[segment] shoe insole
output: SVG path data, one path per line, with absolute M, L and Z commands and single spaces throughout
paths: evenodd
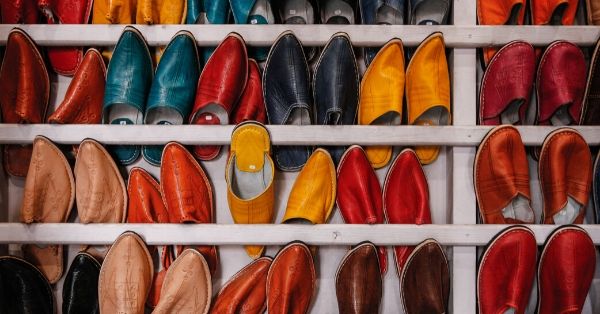
M 438 0 L 427 0 L 421 2 L 418 6 L 414 8 L 413 13 L 414 15 L 413 20 L 416 25 L 438 25 L 444 22 L 446 2 Z
M 401 119 L 400 115 L 396 112 L 392 111 L 389 111 L 374 120 L 369 124 L 372 125 L 380 125 L 385 126 L 394 125 L 398 125 L 401 123 Z
M 325 123 L 327 125 L 337 125 L 341 123 L 341 114 L 340 110 L 336 110 L 334 111 L 328 112 L 327 117 Z
M 298 224 L 306 225 L 310 225 L 314 224 L 310 221 L 306 219 L 302 218 L 291 218 L 293 219 L 289 219 L 283 223 L 288 224 Z
M 516 124 L 520 119 L 519 114 L 519 110 L 524 102 L 524 100 L 522 99 L 514 99 L 501 114 L 500 116 L 501 124 Z
M 567 104 L 562 106 L 557 109 L 550 119 L 552 125 L 558 126 L 563 125 L 569 125 L 573 123 L 573 120 L 570 115 L 568 111 L 569 108 L 571 104 Z
M 514 308 L 510 308 L 506 310 L 505 309 L 504 314 L 514 314 L 516 313 Z
M 150 110 L 146 113 L 145 124 L 154 125 L 180 125 L 184 123 L 183 118 L 178 111 L 173 108 L 167 107 L 158 107 Z
M 282 20 L 284 21 L 284 24 L 314 24 L 314 10 L 312 6 L 309 1 L 305 0 L 288 0 L 283 3 L 281 11 Z
M 354 12 L 351 6 L 347 3 L 341 0 L 331 0 L 325 2 L 322 12 L 322 20 L 327 22 L 325 24 L 354 24 Z
M 376 24 L 385 25 L 400 25 L 404 24 L 403 21 L 403 13 L 388 5 L 383 4 L 378 10 L 376 17 Z
M 229 124 L 229 118 L 226 110 L 220 105 L 216 103 L 211 103 L 206 106 L 198 111 L 194 116 L 193 121 L 206 121 L 206 124 L 220 124 L 225 125 Z M 219 123 L 210 123 L 214 118 L 218 119 Z
M 569 224 L 573 223 L 576 218 L 579 214 L 583 207 L 582 205 L 568 195 L 567 202 L 564 208 L 554 215 L 553 218 L 554 223 L 558 225 Z
M 413 124 L 418 125 L 448 125 L 448 113 L 446 109 L 440 105 L 436 105 L 426 111 L 420 116 L 417 118 Z
M 291 113 L 286 122 L 286 124 L 291 125 L 310 125 L 311 123 L 310 117 L 308 109 L 304 108 L 294 108 Z
M 234 156 L 232 161 L 230 164 L 230 180 L 233 193 L 238 197 L 245 200 L 253 198 L 261 194 L 268 186 L 271 180 L 273 171 L 271 164 L 267 159 L 266 155 L 262 152 L 262 158 L 264 158 L 263 167 L 260 171 L 252 172 L 246 172 L 236 167 L 236 157 Z
M 515 219 L 521 221 L 525 223 L 534 223 L 534 212 L 530 206 L 529 202 L 526 198 L 519 194 L 513 199 L 511 201 L 508 206 L 502 209 L 502 214 L 504 218 L 508 218 Z
M 564 13 L 568 6 L 568 3 L 562 3 L 556 7 L 550 18 L 549 24 L 552 25 L 562 25 L 562 20 Z
M 143 114 L 136 108 L 130 105 L 126 104 L 113 104 L 109 110 L 108 116 L 108 120 L 110 124 L 118 124 L 122 125 L 135 124 L 143 124 Z
M 248 24 L 266 24 L 273 23 L 274 19 L 270 2 L 269 0 L 257 0 L 249 13 Z

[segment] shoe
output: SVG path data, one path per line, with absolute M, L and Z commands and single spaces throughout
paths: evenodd
M 367 314 L 374 313 L 379 313 L 379 309 L 382 297 L 383 283 L 378 260 L 377 249 L 372 243 L 367 242 L 357 246 L 349 251 L 342 260 L 336 274 L 336 291 L 339 313 Z
M 568 128 L 559 128 L 548 135 L 543 143 L 540 155 L 538 171 L 542 193 L 543 208 L 542 219 L 543 224 L 582 224 L 585 216 L 585 209 L 588 203 L 591 190 L 592 174 L 592 158 L 590 150 L 584 139 L 576 130 Z
M 1 19 L 0 21 L 4 24 L 37 24 L 39 21 L 39 11 L 37 7 L 37 1 L 31 0 L 7 0 L 0 2 L 0 15 Z
M 295 181 L 290 192 L 285 213 L 281 223 L 322 224 L 327 222 L 335 205 L 336 193 L 336 175 L 335 166 L 328 152 L 322 149 L 316 149 L 300 172 Z
M 192 313 L 207 314 L 210 307 L 212 292 L 211 276 L 207 262 L 199 252 L 193 249 L 186 249 L 177 258 L 166 273 L 162 287 L 160 300 L 152 313 L 160 314 L 163 313 Z
M 277 13 L 281 24 L 303 25 L 310 24 L 320 24 L 319 15 L 320 10 L 318 0 L 281 0 L 273 2 L 273 11 Z M 310 63 L 317 55 L 318 47 L 305 47 L 304 51 L 306 58 Z
M 400 286 L 401 296 L 404 313 L 408 314 L 421 313 L 438 313 L 436 314 L 448 313 L 448 305 L 450 285 L 450 278 L 448 265 L 448 261 L 443 249 L 437 241 L 432 239 L 427 239 L 417 246 L 410 255 L 400 277 Z
M 429 202 L 429 190 L 426 176 L 415 152 L 410 149 L 404 149 L 396 158 L 390 167 L 386 176 L 383 191 L 383 209 L 386 219 L 389 224 L 414 224 L 419 225 L 432 223 Z M 414 246 L 394 246 L 394 253 L 398 274 L 401 273 L 408 257 L 414 248 Z
M 106 0 L 94 0 L 93 3 L 92 24 L 136 24 L 136 18 L 137 0 L 124 0 L 120 1 Z
M 495 1 L 477 0 L 477 17 L 479 25 L 524 25 L 524 20 L 527 0 L 499 0 Z M 497 48 L 483 48 L 483 66 L 488 65 L 493 56 L 497 53 Z M 505 57 L 501 60 L 511 60 Z M 515 47 L 513 51 L 518 51 Z M 505 46 L 510 46 L 510 43 Z
M 186 17 L 186 0 L 137 0 L 136 19 L 136 24 L 146 24 L 150 25 L 159 24 L 184 24 Z
M 392 39 L 381 48 L 367 69 L 361 82 L 361 86 L 360 99 L 358 111 L 358 125 L 400 125 L 402 117 L 402 106 L 404 94 L 405 72 L 404 51 L 401 39 Z M 370 146 L 365 148 L 367 156 L 373 167 L 377 169 L 386 166 L 389 162 L 392 156 L 392 146 Z
M 41 136 L 36 136 L 33 143 L 33 152 L 30 167 L 25 182 L 21 212 L 21 221 L 28 224 L 33 223 L 66 223 L 75 199 L 75 184 L 70 165 L 64 155 L 59 148 L 46 138 Z M 40 246 L 33 244 L 27 244 L 22 247 L 25 258 L 42 272 L 51 284 L 58 282 L 63 273 L 63 245 L 52 245 Z
M 594 173 L 593 182 L 593 198 L 595 210 L 595 216 L 597 225 L 598 224 L 600 224 L 600 154 L 598 154 L 595 161 L 594 166 L 593 175 Z
M 274 214 L 274 187 L 273 183 L 275 171 L 273 161 L 270 156 L 271 151 L 270 138 L 269 134 L 263 125 L 250 121 L 238 125 L 232 132 L 230 152 L 225 173 L 225 177 L 227 185 L 227 198 L 229 207 L 234 223 L 239 224 L 267 224 L 273 222 Z M 251 258 L 255 259 L 261 256 L 264 250 L 264 246 L 246 246 L 246 252 Z
M 62 313 L 67 314 L 75 314 L 82 313 L 99 314 L 98 293 L 98 282 L 101 265 L 94 257 L 84 252 L 80 252 L 75 257 L 69 269 L 63 284 L 62 293 Z
M 528 162 L 525 148 L 518 130 L 514 127 L 509 125 L 503 125 L 493 128 L 483 139 L 477 150 L 474 165 L 474 186 L 480 215 L 484 224 L 519 224 L 524 223 L 531 224 L 535 222 L 535 216 L 531 204 L 531 197 Z
M 548 238 L 541 255 L 538 270 L 538 298 L 537 313 L 541 314 L 558 313 L 581 313 L 594 276 L 596 261 L 596 251 L 592 240 L 586 231 L 576 226 L 571 225 L 558 228 Z
M 536 271 L 537 251 L 537 246 L 534 233 L 526 227 L 517 225 L 506 228 L 489 243 L 481 259 L 479 266 L 477 278 L 477 290 L 478 312 L 482 314 L 493 313 L 505 313 L 510 312 L 518 314 L 526 313 Z
M 269 124 L 280 125 L 311 125 L 313 113 L 310 92 L 310 77 L 309 68 L 301 44 L 292 32 L 288 31 L 281 34 L 272 46 L 266 62 L 263 78 L 263 93 L 265 100 Z M 274 155 L 275 163 L 280 170 L 287 171 L 297 171 L 305 164 L 311 154 L 312 150 L 311 146 L 281 146 L 275 148 Z
M 246 121 L 256 121 L 265 125 L 267 121 L 265 104 L 262 91 L 262 78 L 258 64 L 254 59 L 248 59 L 248 76 L 246 85 L 237 106 L 232 114 L 233 124 L 236 125 Z
M 504 46 L 494 55 L 486 69 L 483 77 L 479 97 L 479 124 L 484 125 L 519 124 L 526 124 L 526 113 L 530 103 L 530 97 L 533 86 L 536 63 L 534 47 L 523 41 L 513 41 Z
M 292 242 L 281 249 L 274 259 L 268 272 L 267 281 L 267 312 L 271 314 L 298 313 L 307 313 L 316 288 L 316 277 L 313 258 L 309 249 L 306 245 L 300 242 Z
M 320 6 L 321 21 L 325 24 L 355 24 L 356 0 L 320 0 L 319 8 Z
M 578 0 L 530 0 L 531 18 L 532 25 L 572 25 L 575 19 L 576 11 L 577 13 Z
M 150 88 L 144 116 L 144 124 L 161 125 L 181 125 L 187 120 L 193 105 L 198 78 L 200 74 L 200 66 L 195 38 L 189 31 L 179 31 L 171 40 L 163 52 Z M 153 166 L 160 166 L 164 146 L 160 145 L 143 146 L 142 151 L 143 159 Z
M 405 24 L 404 18 L 405 12 L 406 0 L 383 1 L 369 0 L 359 0 L 361 20 L 363 25 L 401 25 Z M 368 67 L 379 50 L 379 48 L 371 47 L 369 48 L 364 48 L 364 57 L 365 65 Z
M 75 198 L 80 223 L 121 223 L 125 221 L 127 209 L 127 193 L 124 181 L 115 163 L 110 156 L 107 150 L 100 144 L 94 140 L 87 139 L 81 142 L 76 158 L 74 169 L 75 183 L 77 193 Z
M 267 274 L 272 263 L 271 257 L 262 257 L 253 261 L 235 274 L 231 278 L 221 289 L 215 298 L 211 313 L 226 314 L 235 314 L 239 313 L 256 314 L 262 314 L 266 308 L 266 292 Z
M 185 24 L 227 24 L 230 15 L 229 0 L 187 0 L 187 7 L 186 20 Z M 216 47 L 204 47 L 201 49 L 202 63 L 206 64 Z
M 103 124 L 122 125 L 142 124 L 147 100 L 154 74 L 151 56 L 146 42 L 141 33 L 131 26 L 127 26 L 121 35 L 112 55 L 108 68 L 103 111 Z M 128 145 L 117 145 L 110 148 L 119 163 L 123 165 L 128 165 L 136 161 L 140 154 L 140 146 Z
M 13 256 L 2 256 L 0 259 L 0 276 L 2 279 L 0 282 L 0 289 L 2 292 L 0 295 L 0 304 L 2 304 L 2 311 L 5 313 L 24 313 L 51 314 L 55 313 L 55 306 L 54 296 L 52 288 L 45 277 L 35 266 L 20 258 Z
M 99 305 L 100 313 L 119 313 L 144 314 L 144 305 L 152 284 L 154 269 L 152 260 L 149 252 L 142 238 L 133 232 L 127 231 L 118 237 L 108 252 L 101 266 L 98 282 L 98 287 Z
M 242 37 L 235 33 L 230 33 L 215 50 L 206 64 L 198 80 L 195 102 L 190 119 L 190 124 L 211 125 L 225 125 L 230 124 L 230 115 L 241 96 L 245 87 L 248 75 L 248 60 L 245 43 Z M 193 151 L 195 157 L 201 160 L 211 160 L 217 157 L 220 151 L 221 146 L 195 146 Z
M 345 223 L 352 224 L 384 224 L 384 215 L 382 201 L 382 192 L 376 174 L 368 160 L 364 151 L 360 146 L 354 145 L 347 149 L 342 157 L 337 170 L 337 195 L 336 202 Z M 378 247 L 379 263 L 382 275 L 387 272 L 387 253 L 385 245 Z
M 409 9 L 410 24 L 415 25 L 435 25 L 446 24 L 451 4 L 451 0 L 409 0 L 410 10 Z
M 588 25 L 600 25 L 600 3 L 596 0 L 586 0 L 586 4 L 587 20 Z
M 351 41 L 347 34 L 343 33 L 336 33 L 331 38 L 323 50 L 317 62 L 312 88 L 315 110 L 315 124 L 322 125 L 351 125 L 355 123 L 359 98 L 359 71 Z M 346 148 L 342 146 L 326 147 L 335 163 L 338 164 L 342 155 Z
M 406 73 L 406 91 L 408 118 L 408 125 L 451 125 L 450 110 L 450 87 L 449 72 L 445 52 L 445 46 L 442 33 L 437 32 L 432 34 L 423 41 L 416 50 L 408 66 Z M 414 148 L 422 164 L 427 165 L 436 160 L 440 150 L 440 146 L 423 146 Z
M 271 0 L 229 0 L 235 24 L 245 24 L 260 25 L 275 24 L 275 19 L 271 4 Z M 254 59 L 260 62 L 265 61 L 269 52 L 269 47 L 249 47 L 249 55 Z
M 600 41 L 598 41 L 596 45 L 591 59 L 587 77 L 586 87 L 583 102 L 580 120 L 579 118 L 580 125 L 600 125 L 600 90 L 595 86 L 600 86 Z M 600 2 L 598 2 L 599 6 L 600 8 Z
M 14 27 L 9 33 L 4 53 L 4 57 L 0 71 L 0 103 L 2 123 L 25 124 L 42 124 L 45 119 L 50 92 L 49 76 L 43 59 L 33 40 L 22 30 Z M 4 145 L 3 165 L 6 172 L 12 176 L 23 177 L 27 175 L 32 152 L 32 145 L 12 145 Z

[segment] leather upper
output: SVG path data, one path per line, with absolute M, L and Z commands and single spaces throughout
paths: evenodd
M 248 59 L 248 75 L 247 82 L 238 104 L 232 115 L 232 122 L 236 125 L 243 122 L 251 120 L 265 124 L 267 121 L 265 104 L 262 91 L 262 76 L 257 62 L 253 59 Z
M 377 249 L 372 243 L 368 242 L 357 246 L 348 252 L 341 262 L 336 274 L 336 291 L 339 313 L 362 314 L 378 313 L 382 297 L 382 291 L 383 287 L 378 258 Z
M 85 223 L 117 223 L 124 222 L 126 217 L 127 201 L 127 194 L 124 181 L 115 163 L 102 145 L 91 139 L 87 139 L 81 142 L 77 155 L 74 169 L 74 173 L 76 180 L 76 201 L 78 214 L 80 222 Z
M 309 68 L 300 42 L 290 30 L 281 34 L 272 46 L 267 59 L 263 76 L 263 91 L 269 124 L 280 125 L 290 124 L 305 125 L 312 124 L 312 106 L 309 83 L 310 79 Z M 300 169 L 306 162 L 310 156 L 312 149 L 308 146 L 283 146 L 275 148 L 274 153 L 275 163 L 279 169 L 286 171 L 294 171 Z
M 296 314 L 307 313 L 316 287 L 316 276 L 313 258 L 309 249 L 304 243 L 294 242 L 284 247 L 277 255 L 273 261 L 268 272 L 267 281 L 267 312 L 271 314 Z
M 361 82 L 360 89 L 360 101 L 358 111 L 358 125 L 400 125 L 402 114 L 402 106 L 404 94 L 405 72 L 404 51 L 401 39 L 392 39 L 381 48 L 370 64 L 365 73 Z M 370 146 L 365 149 L 368 158 L 374 168 L 380 168 L 385 166 L 391 158 L 392 154 L 392 146 Z
M 137 0 L 136 20 L 136 24 L 183 24 L 186 16 L 186 0 Z
M 429 203 L 429 192 L 427 179 L 416 154 L 412 149 L 404 149 L 396 158 L 390 167 L 386 177 L 383 189 L 383 210 L 389 224 L 415 224 L 419 225 L 432 223 Z M 415 247 L 409 246 L 395 246 L 394 250 L 398 274 L 400 274 L 409 255 Z
M 600 40 L 596 45 L 591 59 L 587 77 L 587 83 L 581 115 L 580 122 L 581 125 L 600 125 L 600 89 L 596 86 L 600 86 Z
M 480 314 L 504 313 L 511 308 L 515 314 L 522 314 L 526 312 L 536 272 L 537 248 L 535 236 L 531 230 L 522 226 L 513 226 L 506 229 L 492 240 L 484 252 L 479 266 L 477 282 L 478 310 Z
M 565 213 L 563 209 L 575 206 L 577 210 L 572 223 L 581 224 L 585 215 L 585 209 L 588 203 L 591 190 L 592 174 L 592 159 L 589 147 L 582 136 L 576 130 L 568 128 L 560 128 L 548 135 L 543 144 L 539 162 L 540 183 L 543 197 L 543 223 L 548 224 L 557 223 L 555 215 Z M 569 200 L 573 200 L 577 204 L 571 204 Z
M 502 47 L 494 56 L 489 63 L 482 80 L 479 98 L 479 122 L 483 125 L 499 125 L 504 123 L 515 124 L 525 124 L 526 114 L 530 101 L 536 66 L 536 60 L 534 48 L 530 44 L 523 41 L 513 41 Z
M 477 0 L 477 17 L 479 25 L 523 25 L 527 3 L 526 0 L 497 0 L 493 1 Z M 484 48 L 483 53 L 484 63 L 488 64 L 497 51 L 495 48 Z
M 536 123 L 540 125 L 562 125 L 579 124 L 582 109 L 582 105 L 586 83 L 586 64 L 584 56 L 580 48 L 572 43 L 564 41 L 555 41 L 545 51 L 541 58 L 537 74 L 537 85 L 538 113 L 536 116 Z
M 594 164 L 593 176 L 593 191 L 592 191 L 595 210 L 596 223 L 600 223 L 600 155 L 597 155 L 596 160 Z
M 575 19 L 576 11 L 577 13 L 578 0 L 546 0 L 542 1 L 538 0 L 530 0 L 532 21 L 532 25 L 545 25 L 549 24 L 554 25 L 572 25 Z
M 0 292 L 0 304 L 2 304 L 2 311 L 6 313 L 41 314 L 53 314 L 55 306 L 54 297 L 51 287 L 44 275 L 33 265 L 20 258 L 12 256 L 2 256 L 0 259 Z
M 98 295 L 98 281 L 101 265 L 94 257 L 84 252 L 80 252 L 75 257 L 66 276 L 63 284 L 62 297 L 62 313 L 67 314 L 75 314 L 82 313 L 99 314 Z
M 30 0 L 7 0 L 0 2 L 0 15 L 1 19 L 0 21 L 4 24 L 34 24 L 38 23 L 39 17 L 39 12 L 36 1 Z
M 196 24 L 200 23 L 199 17 L 201 13 L 205 13 L 206 17 L 206 24 L 226 24 L 230 10 L 229 7 L 229 1 L 227 0 L 208 1 L 198 0 L 187 0 L 187 13 L 186 24 Z
M 98 50 L 92 48 L 87 51 L 78 67 L 71 82 L 68 87 L 63 101 L 58 107 L 48 118 L 48 123 L 69 124 L 100 124 L 102 116 L 102 108 L 105 86 L 106 68 L 102 56 Z
M 316 149 L 300 172 L 295 181 L 288 198 L 286 211 L 281 223 L 291 223 L 298 220 L 307 221 L 313 224 L 322 224 L 327 222 L 335 204 L 336 196 L 336 175 L 335 166 L 328 152 L 322 149 Z
M 353 144 L 343 155 L 337 170 L 337 187 L 336 202 L 345 223 L 356 224 L 384 224 L 384 216 L 382 200 L 382 190 L 374 170 L 369 162 L 363 149 L 359 146 Z M 379 248 L 379 260 L 382 274 L 386 273 L 387 269 L 387 253 L 384 245 Z
M 596 1 L 586 1 L 587 23 L 590 25 L 600 25 L 600 3 Z
M 542 314 L 557 313 L 581 313 L 593 279 L 596 265 L 596 251 L 593 243 L 586 231 L 578 227 L 572 225 L 557 229 L 548 239 L 541 256 L 538 269 L 538 313 Z
M 93 5 L 92 24 L 135 24 L 136 20 L 136 16 L 137 0 L 125 0 L 121 1 L 107 0 L 94 0 Z
M 235 314 L 243 312 L 249 314 L 258 314 L 263 313 L 266 308 L 266 292 L 267 274 L 273 260 L 269 257 L 262 257 L 251 262 L 234 275 L 220 290 L 214 301 L 211 313 L 218 314 Z
M 164 205 L 159 183 L 143 168 L 135 167 L 130 170 L 127 186 L 128 201 L 127 220 L 128 223 L 166 223 L 170 222 L 169 217 L 169 213 Z
M 113 244 L 106 256 L 102 264 L 98 281 L 98 287 L 99 305 L 100 313 L 121 313 L 144 314 L 144 306 L 152 283 L 154 268 L 152 260 L 148 250 L 142 239 L 135 233 L 129 231 L 120 235 Z
M 437 241 L 429 239 L 418 245 L 408 258 L 407 262 L 400 278 L 400 288 L 403 307 L 406 314 L 421 313 L 438 313 L 436 314 L 448 313 L 448 305 L 450 285 L 450 280 L 448 262 L 444 251 Z

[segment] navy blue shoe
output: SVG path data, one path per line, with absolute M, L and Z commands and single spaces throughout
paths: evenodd
M 362 24 L 375 25 L 404 25 L 405 9 L 405 4 L 406 0 L 359 0 L 360 11 Z M 380 49 L 380 48 L 364 48 L 365 62 L 367 67 Z

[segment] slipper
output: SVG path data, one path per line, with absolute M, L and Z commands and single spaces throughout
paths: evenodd
M 401 25 L 405 24 L 404 18 L 405 12 L 405 4 L 406 0 L 388 0 L 384 1 L 372 0 L 359 0 L 361 19 L 362 25 Z M 379 50 L 381 48 L 373 47 L 364 48 L 364 57 L 365 65 L 368 67 Z
M 0 276 L 2 279 L 0 282 L 2 309 L 4 313 L 25 313 L 48 314 L 54 314 L 56 305 L 52 287 L 42 273 L 36 267 L 25 260 L 15 256 L 0 256 Z
M 451 4 L 449 0 L 409 0 L 410 10 L 409 9 L 410 19 L 410 25 L 437 25 L 446 24 Z
M 271 0 L 229 0 L 235 23 L 238 24 L 266 25 L 276 23 L 271 4 Z M 260 62 L 266 60 L 269 51 L 269 47 L 249 47 L 249 55 L 256 60 Z
M 229 0 L 187 0 L 187 11 L 185 24 L 227 24 L 230 15 Z M 201 47 L 202 63 L 206 64 L 208 60 L 216 48 L 217 47 Z
M 74 258 L 68 271 L 63 284 L 62 293 L 62 313 L 67 314 L 84 313 L 99 314 L 98 286 L 98 282 L 101 265 L 97 259 L 91 255 L 85 252 L 79 252 Z
M 526 8 L 526 0 L 497 0 L 493 1 L 481 0 L 477 0 L 477 17 L 479 25 L 523 25 Z M 484 66 L 488 64 L 497 51 L 497 48 L 483 48 L 483 64 Z
M 596 44 L 590 63 L 588 71 L 587 80 L 580 120 L 580 125 L 600 125 L 600 88 L 597 87 L 600 86 L 600 39 Z
M 31 0 L 27 1 L 19 0 L 7 0 L 3 1 L 0 1 L 0 21 L 4 24 L 39 24 L 39 15 L 40 11 L 38 9 L 35 1 Z
M 355 1 L 349 0 L 329 0 L 327 1 L 322 1 L 320 6 L 321 12 L 321 21 L 325 24 L 355 24 L 355 12 L 356 6 Z
M 573 25 L 577 11 L 579 0 L 530 0 L 531 19 L 532 25 Z
M 265 104 L 263 96 L 262 77 L 258 63 L 253 59 L 248 59 L 248 77 L 246 85 L 237 106 L 232 114 L 233 118 L 233 124 L 237 125 L 243 122 L 252 120 L 266 125 L 267 118 Z

